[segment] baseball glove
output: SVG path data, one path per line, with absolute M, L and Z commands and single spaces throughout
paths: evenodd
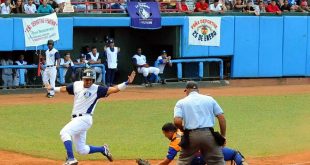
M 136 160 L 136 163 L 139 165 L 151 165 L 147 160 L 141 159 L 140 158 Z

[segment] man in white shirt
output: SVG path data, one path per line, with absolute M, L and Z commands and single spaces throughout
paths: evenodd
M 25 4 L 24 6 L 24 10 L 26 14 L 32 14 L 36 13 L 37 9 L 36 10 L 36 6 L 37 5 L 33 4 L 33 0 L 28 0 L 28 4 Z
M 225 10 L 226 12 L 226 8 L 225 5 L 224 5 L 220 3 L 219 4 L 219 0 L 214 0 L 214 3 L 209 6 L 210 11 L 212 12 L 216 12 L 223 13 Z
M 63 74 L 64 80 L 67 75 L 69 69 L 70 70 L 73 65 L 74 67 L 74 64 L 72 60 L 71 59 L 70 53 L 68 51 L 65 56 L 63 57 L 65 58 L 61 58 L 60 61 L 60 66 L 64 67 L 63 68 Z M 72 76 L 69 77 L 72 78 Z
M 92 47 L 91 53 L 90 51 L 86 56 L 86 60 L 90 63 L 88 64 L 101 64 L 101 59 L 99 58 L 99 54 L 96 47 Z M 102 69 L 99 67 L 95 67 L 93 68 L 98 75 L 99 73 L 99 75 L 96 80 L 97 84 L 98 83 L 102 81 Z
M 134 66 L 138 68 L 137 69 L 138 73 L 142 73 L 144 78 L 145 86 L 147 87 L 152 85 L 148 78 L 147 78 L 149 74 L 153 74 L 157 77 L 159 73 L 160 70 L 159 69 L 155 67 L 151 67 L 147 64 L 145 55 L 142 55 L 142 49 L 140 48 L 137 49 L 137 54 L 135 54 L 132 58 Z
M 23 72 L 25 76 L 26 79 L 27 69 L 18 69 L 17 68 L 16 73 L 14 77 L 14 86 L 19 86 L 19 77 L 20 79 L 19 71 L 21 70 L 25 71 Z M 15 61 L 15 64 L 20 65 L 27 65 L 27 61 L 24 60 L 24 55 L 20 55 L 19 58 L 19 60 Z
M 3 2 L 0 6 L 1 8 L 1 14 L 10 14 L 11 12 L 11 8 L 10 3 L 11 5 L 11 0 L 6 0 L 4 4 Z
M 13 86 L 13 70 L 11 69 L 2 69 L 2 76 L 3 86 L 4 88 L 2 89 L 6 89 L 9 88 Z M 2 66 L 13 65 L 13 61 L 8 57 L 4 57 L 6 58 L 1 60 L 1 64 Z
M 120 48 L 114 46 L 114 41 L 113 39 L 109 39 L 109 47 L 106 48 L 105 51 L 107 65 L 106 84 L 108 86 L 112 86 L 114 81 L 116 70 L 117 72 L 117 58 L 119 51 L 120 53 Z

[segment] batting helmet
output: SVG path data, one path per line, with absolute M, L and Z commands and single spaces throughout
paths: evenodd
M 83 76 L 82 78 L 85 79 L 83 78 L 90 79 L 96 79 L 96 76 L 93 70 L 91 69 L 86 69 L 85 71 L 84 69 Z
M 54 41 L 52 40 L 48 40 L 47 45 L 54 45 Z

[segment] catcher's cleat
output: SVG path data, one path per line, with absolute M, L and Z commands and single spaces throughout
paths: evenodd
M 101 153 L 111 162 L 113 161 L 113 158 L 111 153 L 109 149 L 107 144 L 105 144 L 104 146 L 103 144 L 104 152 Z
M 67 159 L 65 163 L 62 165 L 78 165 L 78 161 L 74 158 L 72 159 Z

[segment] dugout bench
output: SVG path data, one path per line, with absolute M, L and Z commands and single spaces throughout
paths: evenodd
M 195 58 L 191 59 L 188 58 L 184 59 L 175 59 L 171 60 L 172 63 L 176 63 L 177 65 L 177 76 L 178 80 L 181 80 L 183 77 L 182 67 L 182 63 L 198 63 L 199 67 L 199 74 L 198 74 L 200 79 L 202 79 L 204 73 L 203 72 L 204 62 L 218 62 L 219 64 L 220 74 L 220 78 L 222 81 L 224 77 L 223 74 L 223 60 L 219 58 Z

